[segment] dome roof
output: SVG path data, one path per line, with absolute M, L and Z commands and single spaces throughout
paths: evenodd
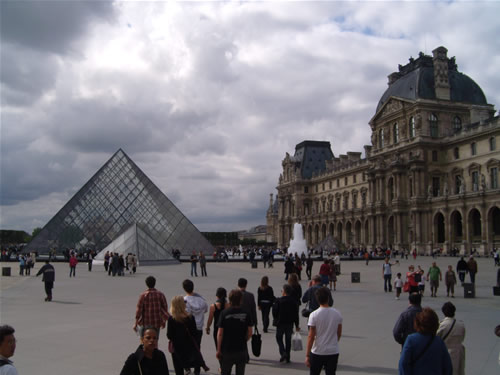
M 392 73 L 389 77 L 389 86 L 382 96 L 378 103 L 376 113 L 380 110 L 386 101 L 392 96 L 411 100 L 424 99 L 436 100 L 434 73 L 434 67 L 433 58 L 420 52 L 418 59 L 410 58 L 410 63 L 404 66 L 399 65 L 399 72 Z M 486 98 L 481 88 L 469 77 L 462 73 L 458 72 L 454 57 L 448 60 L 448 74 L 450 89 L 450 100 L 454 102 L 458 102 L 483 105 L 487 104 Z

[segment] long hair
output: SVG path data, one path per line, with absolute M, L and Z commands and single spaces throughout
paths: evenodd
M 269 285 L 269 280 L 268 276 L 263 276 L 261 280 L 260 290 L 261 289 L 266 289 Z
M 298 275 L 295 273 L 293 273 L 289 275 L 288 284 L 289 284 L 294 287 L 297 287 L 295 286 L 300 285 L 298 281 Z
M 185 302 L 183 296 L 176 296 L 172 298 L 170 311 L 173 318 L 177 321 L 182 321 L 186 319 L 189 315 L 190 314 L 186 311 L 186 307 Z

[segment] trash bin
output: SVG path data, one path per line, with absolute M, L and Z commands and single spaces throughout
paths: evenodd
M 257 260 L 256 262 L 255 260 L 251 262 L 251 267 L 253 268 L 257 268 L 258 267 L 257 264 Z
M 2 276 L 11 276 L 11 267 L 2 267 Z
M 465 283 L 463 284 L 464 290 L 464 298 L 475 298 L 475 285 L 471 283 Z
M 351 275 L 351 282 L 354 283 L 360 283 L 360 273 L 358 272 L 352 272 Z

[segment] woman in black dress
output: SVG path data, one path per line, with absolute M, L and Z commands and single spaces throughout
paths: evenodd
M 220 314 L 228 305 L 226 300 L 227 294 L 226 288 L 220 287 L 216 291 L 216 302 L 210 306 L 206 329 L 206 334 L 210 334 L 210 327 L 213 321 L 213 336 L 215 344 L 215 348 L 217 349 L 217 335 L 219 319 Z M 221 361 L 219 361 L 220 365 L 221 367 Z
M 175 296 L 171 302 L 171 315 L 168 320 L 167 331 L 167 337 L 173 343 L 168 346 L 173 348 L 172 358 L 176 375 L 184 375 L 184 370 L 190 371 L 190 368 L 203 367 L 205 371 L 209 370 L 204 361 L 195 339 L 196 331 L 196 323 L 194 317 L 187 312 L 183 296 Z

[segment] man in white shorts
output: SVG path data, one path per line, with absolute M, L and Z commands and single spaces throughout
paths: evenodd
M 324 367 L 326 375 L 335 375 L 338 361 L 339 353 L 338 340 L 339 342 L 342 332 L 342 317 L 339 311 L 328 305 L 330 292 L 326 287 L 320 287 L 315 293 L 318 302 L 321 306 L 310 314 L 308 322 L 309 332 L 307 342 L 305 363 L 310 369 L 310 375 L 319 375 Z

